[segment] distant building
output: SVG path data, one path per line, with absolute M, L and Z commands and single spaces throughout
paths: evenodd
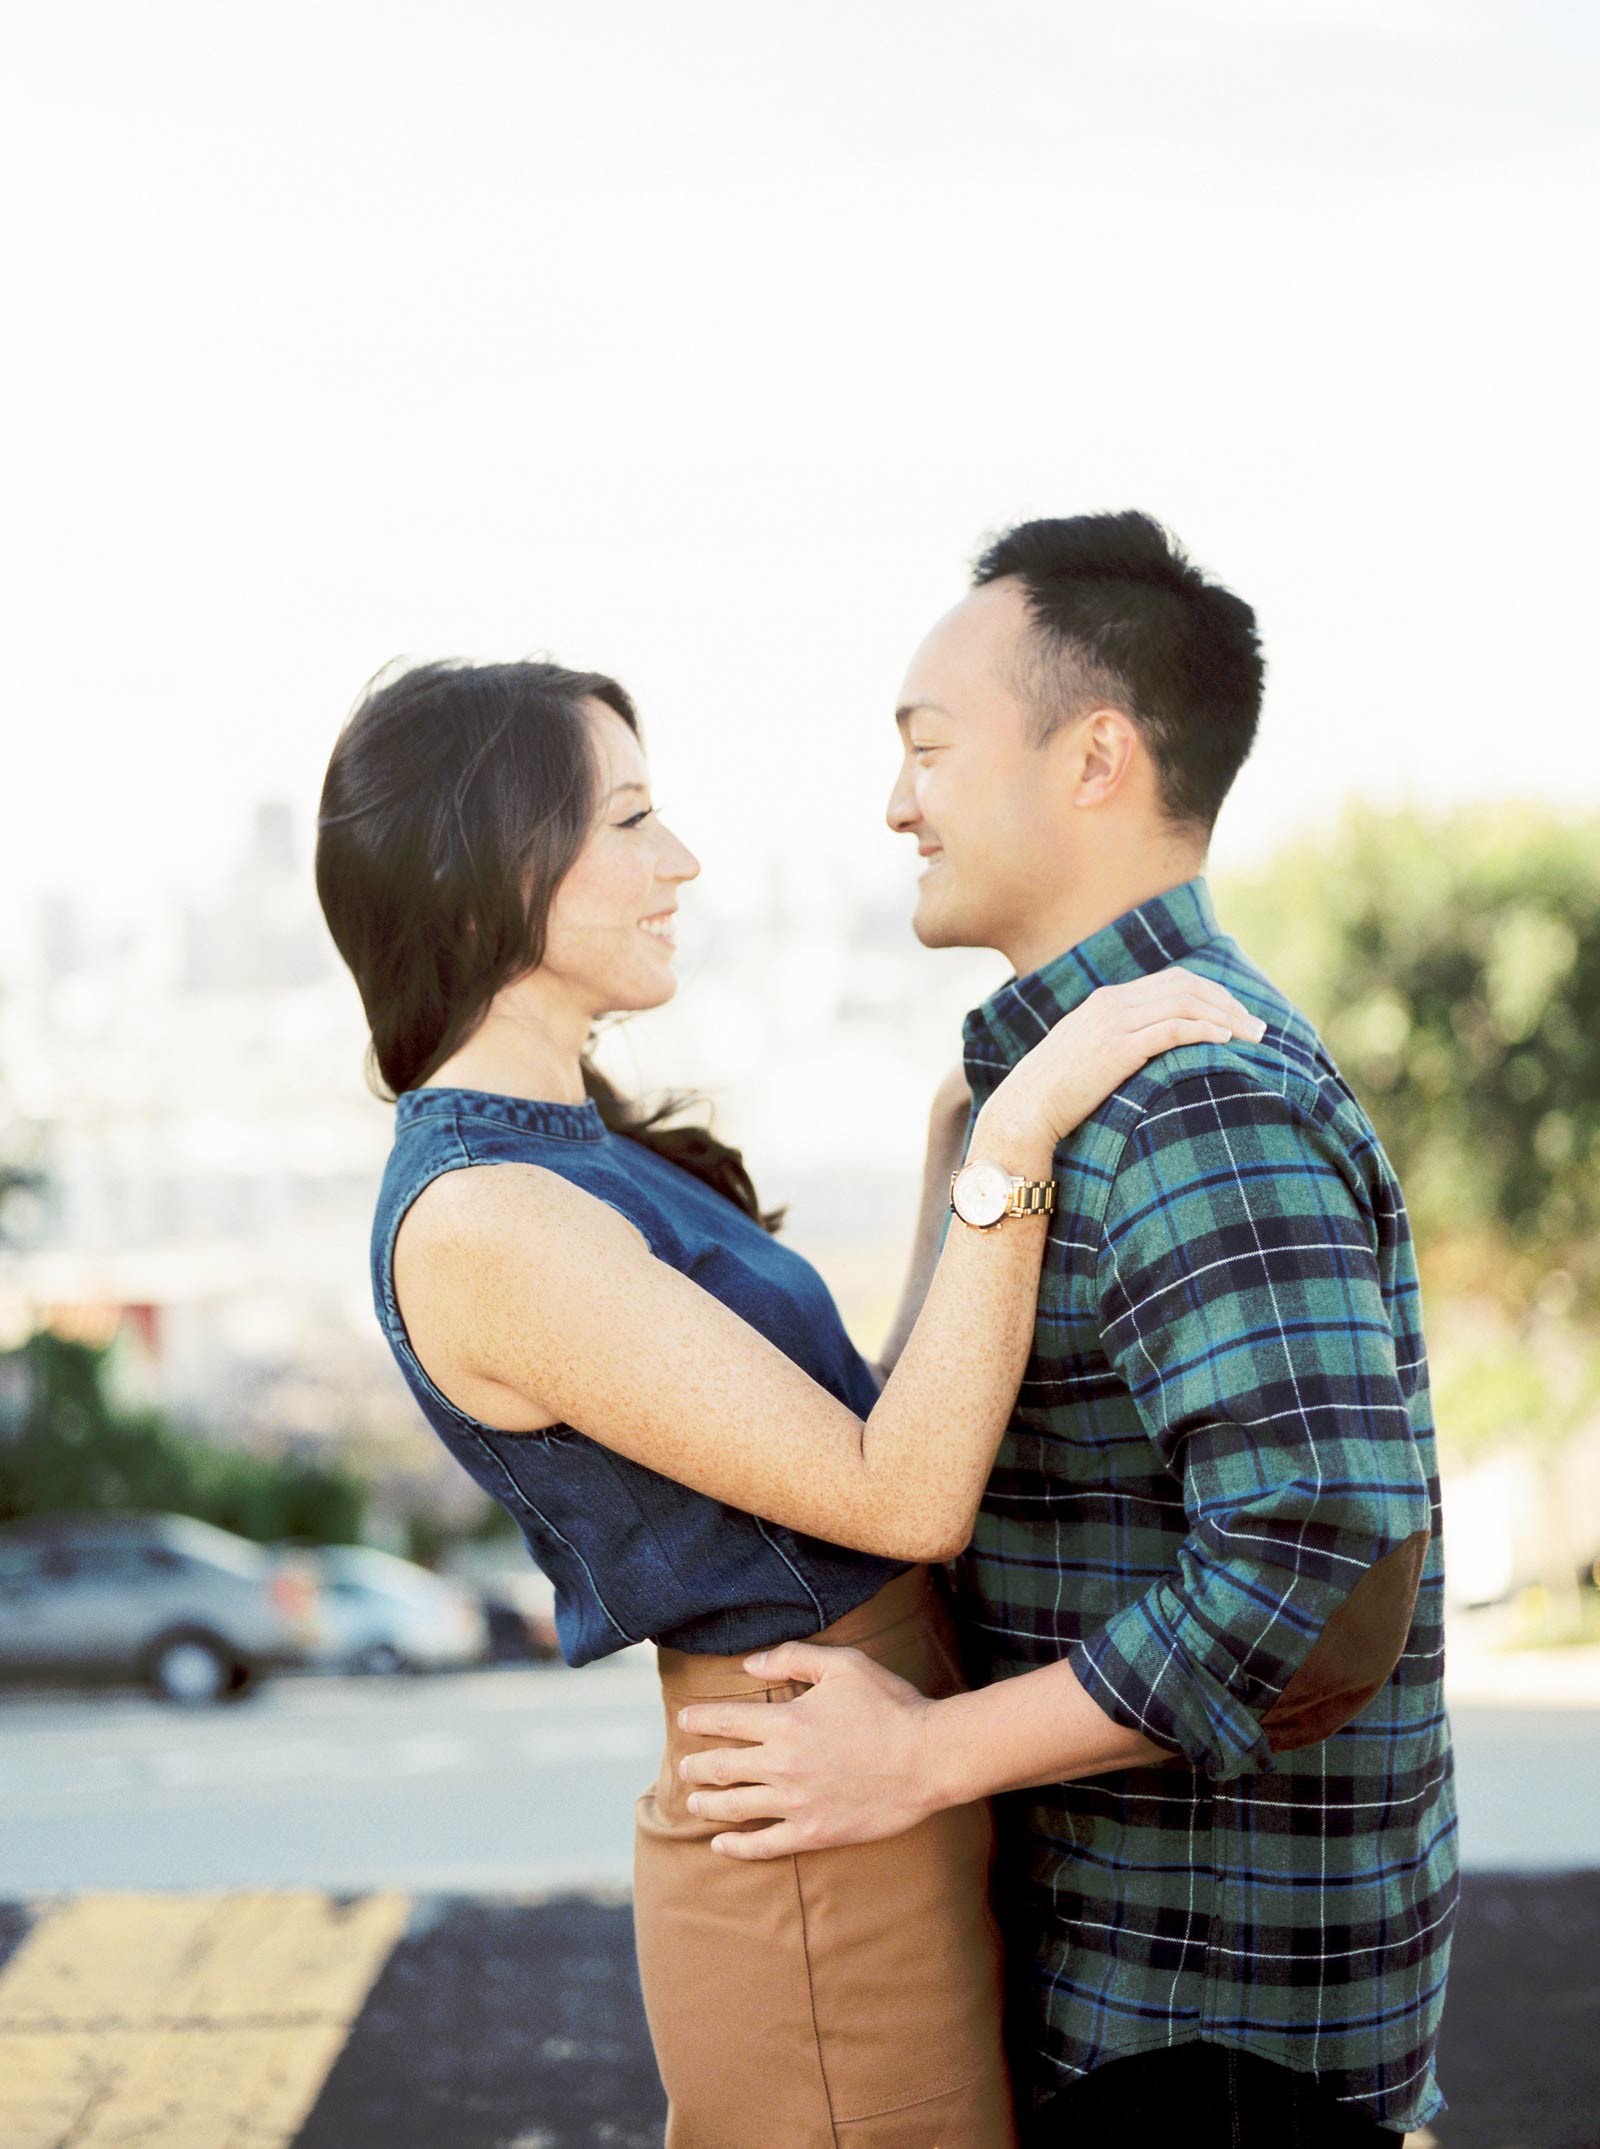
M 177 898 L 97 931 L 65 894 L 40 901 L 31 944 L 0 982 L 0 1054 L 49 1188 L 0 1284 L 18 1318 L 130 1332 L 123 1358 L 173 1417 L 209 1437 L 271 1448 L 327 1442 L 377 1476 L 450 1484 L 450 1467 L 423 1426 L 371 1315 L 366 1253 L 372 1201 L 390 1138 L 390 1113 L 364 1087 L 362 1010 L 316 907 L 308 844 L 284 801 L 259 804 L 234 867 L 205 899 Z M 888 1319 L 911 1226 L 928 1095 L 959 1047 L 959 1014 L 1005 973 L 994 956 L 923 954 L 907 930 L 908 903 L 860 896 L 828 865 L 802 877 L 773 863 L 757 903 L 687 894 L 678 998 L 667 1008 L 610 1027 L 599 1048 L 608 1070 L 629 1089 L 690 1088 L 710 1094 L 720 1128 L 744 1146 L 765 1198 L 790 1205 L 789 1235 L 821 1262 L 867 1343 Z

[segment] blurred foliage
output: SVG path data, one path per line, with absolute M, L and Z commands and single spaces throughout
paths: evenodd
M 1543 1584 L 1534 1584 L 1519 1592 L 1515 1601 L 1520 1625 L 1513 1641 L 1506 1646 L 1544 1649 L 1569 1646 L 1600 1647 L 1600 1590 L 1592 1579 L 1576 1593 L 1553 1591 Z
M 1439 818 L 1353 807 L 1329 838 L 1298 843 L 1259 872 L 1230 880 L 1218 893 L 1227 927 L 1310 1015 L 1369 1112 L 1402 1180 L 1429 1288 L 1483 1295 L 1514 1317 L 1536 1312 L 1600 1321 L 1600 818 L 1563 818 L 1547 808 L 1514 805 L 1465 809 Z
M 420 1566 L 434 1568 L 438 1566 L 443 1556 L 462 1535 L 434 1510 L 424 1507 L 412 1509 L 405 1517 L 403 1555 Z
M 1462 1460 L 1486 1453 L 1513 1435 L 1522 1443 L 1555 1450 L 1594 1419 L 1600 1408 L 1600 1339 L 1539 1322 L 1531 1334 L 1504 1333 L 1490 1340 L 1457 1338 L 1436 1354 L 1431 1373 L 1432 1395 L 1441 1435 Z
M 173 1431 L 155 1411 L 119 1411 L 108 1401 L 105 1388 L 106 1350 L 40 1332 L 0 1359 L 0 1521 L 62 1511 L 186 1513 L 262 1543 L 292 1537 L 315 1543 L 347 1543 L 359 1538 L 366 1501 L 366 1487 L 346 1471 L 214 1447 Z
M 413 1508 L 404 1519 L 404 1555 L 421 1566 L 437 1567 L 448 1553 L 458 1546 L 494 1543 L 502 1539 L 521 1539 L 517 1526 L 509 1511 L 491 1499 L 487 1499 L 468 1521 L 445 1516 L 433 1507 Z

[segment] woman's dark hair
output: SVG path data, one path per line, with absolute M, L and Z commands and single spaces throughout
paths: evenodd
M 483 664 L 448 661 L 387 668 L 370 682 L 334 744 L 321 795 L 315 856 L 316 890 L 330 933 L 359 990 L 369 1028 L 367 1081 L 386 1102 L 422 1083 L 475 1033 L 499 990 L 543 960 L 552 898 L 590 833 L 598 807 L 598 779 L 584 703 L 597 700 L 640 735 L 634 702 L 614 680 L 541 661 Z M 781 1217 L 763 1213 L 740 1155 L 699 1126 L 668 1126 L 693 1100 L 673 1095 L 651 1111 L 631 1105 L 584 1059 L 583 1082 L 607 1126 L 670 1159 L 774 1231 Z

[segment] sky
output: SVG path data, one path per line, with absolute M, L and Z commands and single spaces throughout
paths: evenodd
M 985 535 L 1029 514 L 1145 506 L 1258 611 L 1271 670 L 1261 742 L 1221 820 L 1218 864 L 1267 854 L 1356 798 L 1429 804 L 1530 795 L 1572 808 L 1600 806 L 1592 665 L 1594 437 L 1595 10 L 1420 0 L 1157 0 L 808 5 L 332 0 L 140 5 L 67 0 L 11 26 L 0 94 L 0 179 L 13 212 L 5 245 L 4 764 L 0 766 L 0 903 L 62 888 L 111 918 L 174 886 L 203 888 L 238 847 L 256 796 L 291 798 L 308 833 L 330 744 L 363 679 L 394 654 L 551 655 L 617 674 L 640 699 L 663 811 L 705 861 L 701 899 L 732 906 L 769 881 L 911 892 L 915 860 L 880 820 L 895 761 L 894 694 L 914 642 L 953 600 Z

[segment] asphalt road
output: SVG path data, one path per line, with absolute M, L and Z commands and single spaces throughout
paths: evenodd
M 659 2149 L 662 2111 L 634 1980 L 627 1909 L 566 1898 L 537 1906 L 434 1904 L 389 1961 L 294 2149 L 349 2149 L 368 2142 L 404 2149 Z M 1442 2149 L 1597 2149 L 1600 2124 L 1600 1872 L 1559 1878 L 1469 1876 L 1464 1893 L 1438 2074 L 1450 2104 L 1432 2130 Z
M 533 1906 L 433 1904 L 415 1941 L 395 1951 L 294 2148 L 345 2149 L 367 2141 L 402 2149 L 659 2149 L 662 2106 L 644 2034 L 626 1908 L 569 1899 Z M 1449 2107 L 1432 2129 L 1442 2149 L 1598 2149 L 1600 2123 L 1600 1872 L 1558 1877 L 1469 1875 L 1464 1891 L 1439 2068 Z
M 654 1774 L 663 1734 L 652 1652 L 633 1652 L 578 1673 L 559 1667 L 399 1679 L 280 1679 L 240 1704 L 190 1713 L 131 1694 L 0 1698 L 0 1897 L 59 1890 L 310 1886 L 345 1893 L 387 1887 L 469 1894 L 628 1882 L 634 1798 Z
M 0 1897 L 82 1890 L 306 1887 L 352 1893 L 383 1888 L 465 1895 L 623 1885 L 629 1882 L 633 1799 L 653 1775 L 662 1732 L 651 1651 L 636 1651 L 577 1673 L 556 1666 L 420 1679 L 282 1679 L 241 1705 L 193 1714 L 129 1696 L 0 1697 Z M 1453 1703 L 1464 1863 L 1501 1872 L 1600 1867 L 1600 1709 L 1493 1705 Z

